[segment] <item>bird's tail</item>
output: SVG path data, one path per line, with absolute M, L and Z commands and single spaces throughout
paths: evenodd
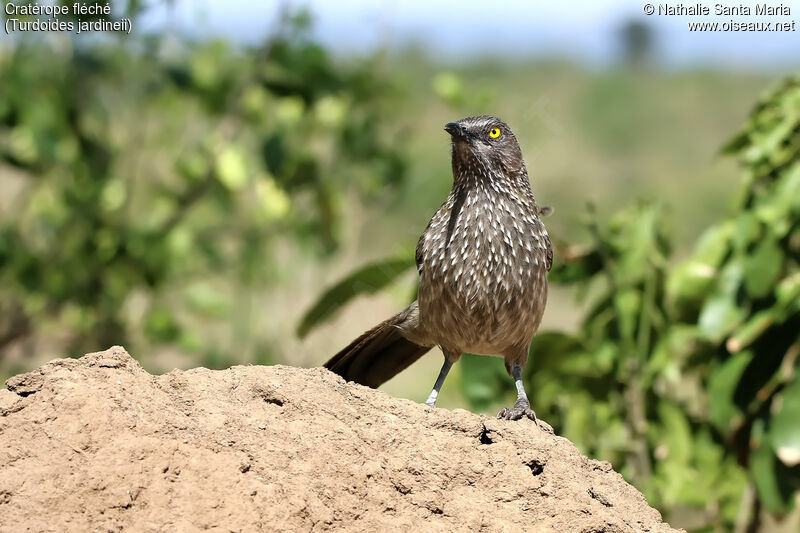
M 408 323 L 417 318 L 415 302 L 412 306 L 364 333 L 331 358 L 324 366 L 349 381 L 353 381 L 371 387 L 376 388 L 409 366 L 432 348 L 429 346 L 421 346 L 405 338 L 400 332 L 410 326 L 416 325 Z

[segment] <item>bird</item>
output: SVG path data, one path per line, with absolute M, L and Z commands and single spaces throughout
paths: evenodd
M 444 130 L 450 135 L 453 182 L 449 195 L 433 216 L 418 241 L 415 257 L 419 278 L 417 299 L 401 312 L 365 332 L 327 361 L 324 366 L 347 380 L 375 388 L 406 368 L 435 346 L 439 346 L 445 359 L 426 404 L 433 408 L 449 371 L 464 353 L 503 357 L 506 370 L 515 383 L 518 398 L 512 407 L 502 409 L 496 417 L 508 420 L 530 419 L 537 422 L 522 380 L 530 345 L 539 327 L 547 302 L 547 275 L 553 264 L 553 251 L 550 239 L 541 218 L 552 212 L 551 207 L 537 207 L 518 140 L 506 122 L 493 116 L 481 115 L 446 123 Z

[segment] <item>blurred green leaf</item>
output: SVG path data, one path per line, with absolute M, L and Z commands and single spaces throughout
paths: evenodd
M 729 333 L 741 322 L 745 315 L 744 311 L 740 309 L 736 302 L 730 295 L 724 294 L 717 294 L 706 302 L 701 312 L 698 323 L 700 331 L 711 340 L 719 340 Z
M 754 213 L 749 211 L 744 211 L 737 216 L 735 220 L 735 228 L 732 237 L 732 242 L 735 248 L 738 252 L 743 253 L 756 241 L 760 233 L 761 228 L 758 219 Z
M 380 290 L 403 274 L 409 271 L 414 265 L 414 260 L 406 258 L 379 261 L 366 266 L 351 274 L 323 293 L 304 315 L 298 327 L 297 334 L 302 338 L 313 328 L 330 318 L 356 296 L 363 294 L 371 294 Z
M 234 191 L 238 191 L 242 189 L 248 181 L 249 173 L 243 152 L 233 145 L 229 145 L 222 150 L 217 159 L 216 166 L 216 171 L 218 179 L 228 188 Z
M 291 207 L 291 198 L 269 175 L 263 175 L 256 181 L 255 188 L 256 195 L 262 212 L 268 220 L 284 218 L 289 212 Z
M 777 457 L 788 467 L 794 467 L 800 464 L 800 377 L 796 374 L 793 380 L 780 394 L 775 403 L 775 411 L 772 417 L 770 429 L 770 442 Z
M 752 353 L 745 350 L 734 355 L 714 368 L 711 373 L 708 381 L 709 415 L 711 423 L 722 432 L 730 431 L 733 427 L 742 418 L 742 409 L 735 403 L 734 394 L 745 370 L 752 360 Z
M 733 137 L 722 147 L 721 152 L 727 154 L 734 154 L 738 152 L 749 145 L 750 141 L 749 132 L 747 131 L 741 131 Z
M 782 308 L 790 306 L 792 303 L 796 303 L 800 296 L 800 270 L 784 278 L 778 285 L 776 289 L 776 301 Z
M 433 77 L 432 84 L 434 91 L 439 97 L 451 105 L 457 106 L 464 102 L 464 91 L 461 79 L 454 72 L 440 72 Z
M 230 314 L 231 310 L 228 298 L 218 289 L 206 282 L 201 282 L 192 285 L 186 288 L 185 293 L 186 302 L 192 310 L 203 315 L 220 318 L 224 318 Z
M 153 308 L 148 314 L 145 320 L 145 333 L 155 341 L 165 342 L 177 339 L 181 331 L 180 327 L 170 311 L 164 308 Z
M 641 311 L 641 294 L 636 289 L 628 289 L 617 292 L 614 296 L 614 306 L 617 313 L 617 319 L 619 322 L 620 333 L 623 339 L 633 339 L 638 318 Z
M 592 249 L 584 250 L 571 250 L 567 256 L 560 255 L 552 270 L 549 275 L 549 282 L 559 284 L 567 284 L 590 280 L 591 277 L 602 269 L 602 259 L 601 254 L 598 250 Z
M 760 500 L 769 511 L 780 513 L 785 511 L 788 503 L 779 475 L 778 463 L 769 442 L 765 438 L 755 449 L 751 454 L 750 465 L 750 470 Z
M 760 242 L 752 253 L 745 258 L 743 271 L 744 277 L 744 286 L 751 297 L 758 298 L 765 296 L 775 285 L 782 268 L 783 253 L 775 241 L 768 239 Z
M 513 383 L 505 370 L 503 362 L 498 358 L 464 354 L 459 362 L 461 369 L 461 391 L 477 409 L 484 409 L 496 403 L 503 398 L 509 396 L 513 389 Z
M 701 332 L 712 340 L 718 341 L 722 339 L 736 327 L 740 324 L 746 315 L 746 311 L 737 302 L 737 293 L 743 274 L 743 269 L 739 263 L 731 262 L 724 268 L 718 281 L 717 290 L 705 302 L 698 318 L 698 326 Z
M 714 267 L 700 261 L 690 260 L 680 265 L 673 270 L 668 280 L 667 291 L 671 299 L 679 302 L 690 300 L 699 300 L 708 294 L 713 287 L 715 279 L 716 271 Z
M 564 360 L 565 354 L 573 354 L 579 352 L 582 348 L 577 338 L 568 334 L 560 332 L 543 332 L 536 335 L 535 340 L 531 345 L 529 353 L 530 369 L 531 374 L 535 373 L 536 369 L 541 370 L 554 370 L 559 368 Z

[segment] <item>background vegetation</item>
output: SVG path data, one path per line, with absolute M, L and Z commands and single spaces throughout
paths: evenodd
M 364 58 L 335 58 L 311 39 L 309 15 L 288 12 L 258 47 L 244 47 L 220 40 L 192 40 L 171 32 L 81 39 L 29 34 L 0 46 L 0 376 L 7 377 L 51 358 L 125 344 L 152 372 L 201 365 L 220 368 L 239 363 L 314 365 L 414 296 L 413 250 L 416 239 L 450 187 L 448 143 L 441 124 L 468 114 L 491 113 L 506 117 L 520 137 L 539 201 L 557 209 L 547 222 L 557 248 L 550 304 L 526 374 L 536 412 L 590 455 L 611 461 L 673 524 L 697 531 L 792 529 L 800 479 L 800 378 L 796 377 L 800 347 L 800 82 L 725 71 L 656 69 L 641 50 L 646 29 L 628 26 L 619 35 L 625 50 L 619 64 L 599 71 L 555 59 L 544 61 L 479 59 L 461 64 L 443 64 L 419 49 L 392 50 Z M 439 403 L 491 413 L 513 398 L 513 388 L 498 359 L 465 356 L 446 384 Z M 433 353 L 384 387 L 393 394 L 423 401 L 441 363 Z M 129 16 L 140 17 L 142 6 L 132 1 Z

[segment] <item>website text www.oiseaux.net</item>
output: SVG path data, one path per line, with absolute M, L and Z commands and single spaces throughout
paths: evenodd
M 796 31 L 796 21 L 782 22 L 742 22 L 730 20 L 725 22 L 688 22 L 688 29 L 692 32 L 730 32 L 734 31 L 753 32 L 791 32 Z

